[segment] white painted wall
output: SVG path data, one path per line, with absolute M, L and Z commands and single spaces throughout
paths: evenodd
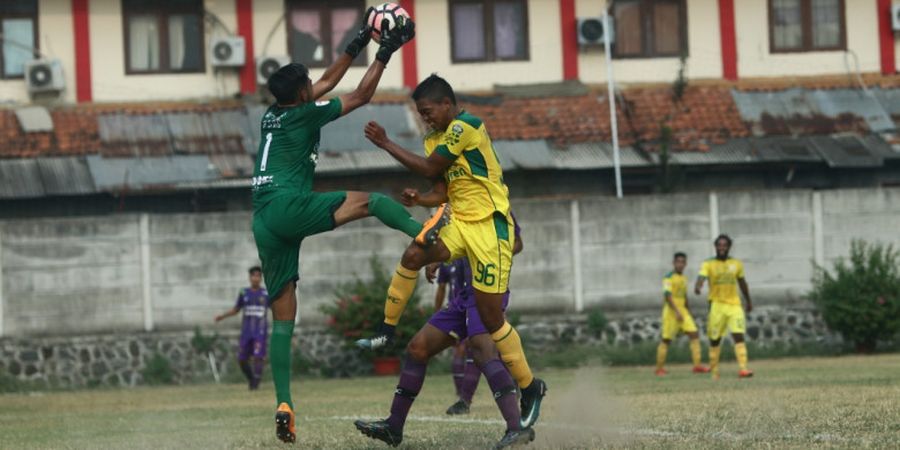
M 445 78 L 458 90 L 484 90 L 492 88 L 496 84 L 515 84 L 553 82 L 562 80 L 562 52 L 559 6 L 558 0 L 528 0 L 528 12 L 530 56 L 529 61 L 518 61 L 486 63 L 452 63 L 451 56 L 449 13 L 447 0 L 417 0 L 416 7 L 417 52 L 419 77 L 423 78 L 431 73 L 436 72 Z
M 258 56 L 288 56 L 287 26 L 282 18 L 285 13 L 284 0 L 253 0 L 254 53 Z M 380 89 L 402 89 L 402 50 L 393 56 L 379 83 Z M 336 93 L 349 91 L 355 88 L 365 73 L 367 67 L 352 67 L 347 72 L 343 80 L 335 89 Z M 368 49 L 368 63 L 374 61 L 375 54 L 378 48 L 376 43 L 371 42 Z M 324 68 L 310 69 L 310 75 L 314 81 L 324 73 Z M 374 6 L 384 2 L 378 0 L 367 0 L 367 4 Z M 421 33 L 422 26 L 417 20 L 417 33 Z M 417 37 L 417 45 L 422 45 L 421 38 Z
M 717 0 L 687 0 L 687 17 L 689 53 L 686 63 L 686 76 L 695 79 L 722 78 L 721 42 L 719 27 Z M 675 79 L 680 64 L 677 57 L 670 58 L 620 59 L 613 60 L 614 79 L 619 83 L 671 82 Z M 579 50 L 579 71 L 581 80 L 587 83 L 605 83 L 607 79 L 605 57 L 602 47 Z M 576 0 L 576 17 L 600 17 L 603 3 L 593 0 Z
M 735 0 L 735 9 L 738 55 L 738 72 L 740 77 L 806 76 L 826 74 L 843 74 L 847 72 L 844 51 L 771 54 L 769 50 L 768 19 L 767 0 Z M 859 69 L 863 72 L 880 72 L 879 46 L 876 3 L 870 0 L 845 0 L 845 7 L 847 50 L 857 55 L 859 62 Z M 852 55 L 846 55 L 851 70 L 855 70 L 855 63 Z
M 67 103 L 75 100 L 74 60 L 73 25 L 70 2 L 58 0 L 40 0 L 38 4 L 38 20 L 39 48 L 42 53 L 48 57 L 60 59 L 63 66 L 66 88 L 59 100 Z M 29 103 L 30 100 L 24 79 L 18 79 L 8 80 L 0 79 L 0 103 Z

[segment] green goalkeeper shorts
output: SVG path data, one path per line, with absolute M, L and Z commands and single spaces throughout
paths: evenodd
M 335 229 L 334 213 L 346 199 L 346 191 L 326 192 L 328 193 L 302 192 L 281 194 L 254 211 L 252 228 L 265 281 L 271 301 L 275 301 L 288 283 L 299 280 L 299 252 L 302 241 L 305 237 Z

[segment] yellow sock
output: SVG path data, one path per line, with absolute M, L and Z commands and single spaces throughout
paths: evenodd
M 734 349 L 736 357 L 740 370 L 747 370 L 748 357 L 746 345 L 744 342 L 734 344 Z
M 517 332 L 508 322 L 504 322 L 503 326 L 491 335 L 504 363 L 520 388 L 524 389 L 530 385 L 534 378 L 524 353 L 520 338 Z
M 410 297 L 415 289 L 417 280 L 418 272 L 407 269 L 399 264 L 392 278 L 390 286 L 388 290 L 384 309 L 385 323 L 393 326 L 397 325 Z
M 721 346 L 710 346 L 709 351 L 709 356 L 710 370 L 713 376 L 718 376 L 719 372 L 719 362 L 720 356 Z
M 692 362 L 694 367 L 697 367 L 701 365 L 701 347 L 699 339 L 691 339 L 689 345 L 691 353 Z
M 668 346 L 665 342 L 660 342 L 657 348 L 656 362 L 656 366 L 657 370 L 663 369 L 667 355 Z

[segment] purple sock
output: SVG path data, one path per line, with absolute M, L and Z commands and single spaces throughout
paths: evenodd
M 467 351 L 467 356 L 465 360 L 464 373 L 458 385 L 458 392 L 460 399 L 469 404 L 471 403 L 481 377 L 481 371 L 474 362 L 471 355 L 471 352 Z
M 516 430 L 520 429 L 520 424 L 521 413 L 517 400 L 514 381 L 504 365 L 500 360 L 495 358 L 485 363 L 482 370 L 493 393 L 496 402 L 507 425 L 507 430 Z
M 461 388 L 465 374 L 466 364 L 466 355 L 459 356 L 454 354 L 451 367 L 454 384 L 456 388 L 456 392 L 458 397 L 462 398 Z
M 262 358 L 255 358 L 253 361 L 253 376 L 258 383 L 261 379 L 263 374 L 265 363 Z
M 387 420 L 390 427 L 396 431 L 402 431 L 410 409 L 415 398 L 421 389 L 425 378 L 427 365 L 426 363 L 419 362 L 407 357 L 404 363 L 399 382 L 396 390 L 391 408 L 391 413 Z

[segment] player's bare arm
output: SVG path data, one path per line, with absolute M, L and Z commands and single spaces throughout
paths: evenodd
M 433 185 L 431 191 L 424 193 L 420 193 L 417 189 L 411 188 L 406 188 L 401 194 L 400 202 L 406 206 L 414 206 L 435 207 L 447 202 L 449 199 L 447 192 L 447 186 L 445 180 L 436 180 Z
M 742 293 L 746 302 L 745 309 L 747 313 L 751 312 L 753 308 L 748 285 L 744 278 L 739 278 L 738 281 L 739 286 Z
M 665 299 L 664 300 L 667 305 L 675 312 L 676 318 L 681 323 L 684 319 L 681 313 L 676 306 L 670 293 L 666 292 L 664 295 Z
M 342 79 L 355 59 L 369 43 L 371 39 L 372 29 L 369 25 L 369 17 L 375 13 L 374 7 L 369 7 L 363 16 L 362 24 L 355 37 L 347 46 L 345 50 L 332 65 L 328 67 L 319 80 L 313 84 L 313 98 L 317 100 L 327 93 L 332 91 Z
M 384 128 L 374 121 L 370 121 L 365 128 L 365 135 L 374 145 L 385 150 L 399 162 L 413 172 L 430 179 L 434 179 L 440 177 L 444 172 L 448 168 L 452 165 L 453 161 L 442 156 L 436 152 L 433 153 L 426 158 L 409 151 L 391 140 L 386 134 Z
M 345 115 L 370 101 L 380 80 L 384 70 L 393 53 L 397 51 L 402 45 L 411 40 L 415 35 L 413 21 L 408 21 L 388 31 L 387 25 L 382 25 L 383 30 L 379 49 L 373 62 L 354 91 L 340 96 L 342 108 L 341 115 Z
M 231 317 L 236 315 L 241 311 L 237 308 L 233 308 L 228 311 L 215 317 L 215 322 L 218 322 L 226 318 Z
M 514 246 L 512 250 L 513 255 L 516 255 L 521 252 L 524 248 L 524 243 L 523 239 L 520 234 L 519 236 L 516 236 L 515 242 Z
M 702 276 L 698 276 L 697 281 L 696 279 L 695 287 L 694 291 L 696 295 L 701 295 L 703 285 L 706 279 L 706 277 Z

